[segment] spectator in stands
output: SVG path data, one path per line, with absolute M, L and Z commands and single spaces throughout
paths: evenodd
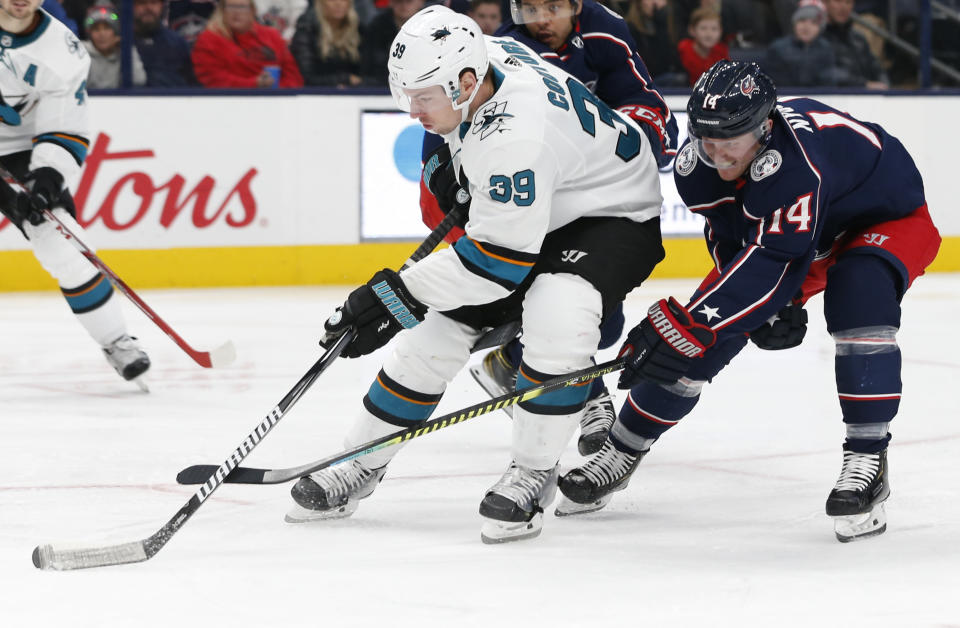
M 87 87 L 93 89 L 121 88 L 121 42 L 119 16 L 116 8 L 108 2 L 92 6 L 85 21 L 85 28 L 90 40 L 82 42 L 89 53 L 91 61 L 87 83 Z M 146 82 L 146 73 L 135 47 L 131 50 L 132 80 L 134 86 L 143 86 Z
M 44 0 L 41 5 L 42 9 L 69 28 L 74 35 L 79 35 L 78 25 L 76 21 L 70 17 L 65 9 L 61 4 L 59 0 Z
M 839 86 L 857 86 L 869 89 L 885 89 L 889 87 L 889 82 L 879 62 L 870 51 L 866 38 L 854 30 L 851 16 L 853 9 L 853 0 L 825 0 L 826 12 L 828 21 L 823 35 L 833 48 L 836 60 L 836 81 Z
M 694 85 L 701 74 L 707 70 L 716 62 L 725 59 L 729 59 L 729 48 L 721 41 L 722 33 L 720 14 L 710 8 L 698 8 L 691 13 L 688 30 L 690 37 L 680 41 L 678 45 L 679 56 L 682 64 L 687 73 L 690 87 Z
M 667 8 L 667 0 L 632 0 L 627 10 L 625 19 L 637 46 L 637 51 L 644 62 L 651 76 L 659 87 L 681 87 L 687 85 L 687 75 L 678 55 L 677 48 L 671 34 L 671 25 L 672 15 Z
M 312 3 L 305 0 L 263 0 L 257 5 L 260 11 L 259 19 L 262 24 L 273 27 L 281 32 L 285 41 L 289 44 L 294 36 L 298 20 L 308 9 L 312 9 Z
M 363 81 L 360 75 L 360 51 L 361 35 L 353 0 L 315 0 L 314 5 L 300 16 L 290 48 L 302 74 L 306 85 L 348 87 L 361 85 Z
M 216 8 L 216 0 L 167 0 L 167 10 L 166 21 L 171 29 L 186 40 L 188 44 L 192 47 L 200 33 L 205 29 L 207 22 Z
M 94 0 L 53 0 L 58 2 L 70 20 L 74 22 L 77 28 L 76 32 L 79 38 L 83 40 L 88 38 L 85 29 L 84 23 L 88 10 L 95 4 Z M 54 13 L 48 9 L 47 5 L 52 0 L 45 0 L 41 8 L 54 15 Z
M 373 19 L 364 35 L 361 52 L 361 71 L 365 80 L 372 84 L 387 86 L 387 62 L 390 47 L 401 26 L 411 17 L 426 5 L 424 0 L 390 0 L 388 7 L 380 11 Z
M 276 29 L 256 23 L 256 8 L 253 0 L 219 0 L 216 8 L 207 23 L 207 27 L 197 38 L 192 54 L 194 69 L 200 83 L 206 87 L 217 88 L 237 87 L 256 88 L 289 87 L 302 87 L 304 83 L 296 63 L 280 33 Z
M 502 22 L 502 4 L 501 0 L 472 0 L 468 14 L 480 27 L 482 31 L 485 35 L 493 35 L 500 26 Z
M 196 84 L 191 63 L 189 46 L 185 40 L 163 24 L 164 0 L 133 0 L 133 16 L 136 48 L 147 75 L 146 87 L 180 87 Z
M 825 8 L 821 0 L 802 0 L 792 17 L 793 34 L 775 40 L 770 46 L 763 64 L 763 69 L 774 81 L 777 87 L 808 87 L 833 86 L 835 81 L 835 60 L 832 46 L 819 34 L 826 20 Z

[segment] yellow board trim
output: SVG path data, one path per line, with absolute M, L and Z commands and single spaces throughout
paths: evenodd
M 343 284 L 354 285 L 365 282 L 379 269 L 399 266 L 417 246 L 416 242 L 338 245 L 260 247 L 189 248 L 146 250 L 116 250 L 100 252 L 101 257 L 127 284 L 136 289 L 159 288 Z M 664 240 L 666 259 L 653 271 L 652 278 L 702 278 L 712 266 L 701 238 L 668 238 Z M 41 267 L 30 250 L 24 251 L 0 251 L 0 292 L 57 289 L 56 283 Z M 945 237 L 938 256 L 928 270 L 935 272 L 960 272 L 960 236 Z

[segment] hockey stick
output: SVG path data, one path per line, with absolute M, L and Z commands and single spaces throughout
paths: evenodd
M 296 467 L 281 469 L 263 469 L 236 467 L 225 481 L 229 483 L 248 484 L 275 484 L 287 482 L 328 467 L 348 461 L 390 446 L 404 442 L 506 407 L 530 400 L 561 388 L 580 384 L 622 369 L 625 359 L 618 359 L 552 379 L 527 389 L 506 394 L 441 416 L 368 442 L 326 458 Z M 218 469 L 212 465 L 196 465 L 183 469 L 176 478 L 179 484 L 194 484 L 209 483 L 210 474 Z
M 113 285 L 133 303 L 170 338 L 200 366 L 206 368 L 222 368 L 234 362 L 236 354 L 233 344 L 229 341 L 210 351 L 200 351 L 192 347 L 178 334 L 151 308 L 111 269 L 50 210 L 43 210 L 44 217 L 55 225 L 57 230 L 78 249 L 81 254 L 94 266 L 110 279 Z M 30 194 L 8 171 L 0 168 L 0 176 L 7 187 L 7 194 Z M 4 202 L 16 202 L 15 198 Z
M 212 493 L 220 487 L 231 472 L 265 437 L 353 339 L 357 332 L 351 328 L 331 346 L 284 397 L 265 417 L 223 463 L 214 469 L 204 484 L 177 512 L 174 516 L 152 535 L 142 540 L 113 545 L 75 549 L 59 548 L 49 544 L 35 547 L 32 554 L 33 564 L 40 569 L 69 570 L 126 564 L 146 561 L 158 553 L 176 532 L 180 530 Z M 404 268 L 425 257 L 439 242 L 459 217 L 452 212 L 433 231 L 404 264 Z

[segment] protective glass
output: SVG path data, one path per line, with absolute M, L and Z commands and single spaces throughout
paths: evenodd
M 524 24 L 550 21 L 560 18 L 568 18 L 575 15 L 577 4 L 568 0 L 511 0 L 510 5 L 513 21 L 518 24 Z
M 749 155 L 750 160 L 756 157 L 763 149 L 768 132 L 766 120 L 753 131 L 732 138 L 716 139 L 698 136 L 690 125 L 688 125 L 688 133 L 697 151 L 698 156 L 707 166 L 717 169 L 727 169 L 734 166 Z

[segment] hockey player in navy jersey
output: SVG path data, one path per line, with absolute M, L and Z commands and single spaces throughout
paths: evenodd
M 560 489 L 567 499 L 560 507 L 560 515 L 603 508 L 615 491 L 622 490 L 653 442 L 695 408 L 701 389 L 751 340 L 762 349 L 785 349 L 801 344 L 808 319 L 802 303 L 822 290 L 827 327 L 834 340 L 837 393 L 846 432 L 841 473 L 826 502 L 826 513 L 834 519 L 836 537 L 843 542 L 882 533 L 887 528 L 883 504 L 890 491 L 887 469 L 888 428 L 897 411 L 901 393 L 901 359 L 896 337 L 900 322 L 900 302 L 908 288 L 936 256 L 941 239 L 928 214 L 921 176 L 904 146 L 877 124 L 863 121 L 808 97 L 777 100 L 774 84 L 754 64 L 720 61 L 698 80 L 688 104 L 690 140 L 680 149 L 674 168 L 678 190 L 690 210 L 706 218 L 705 238 L 716 268 L 685 303 L 671 298 L 657 301 L 623 344 L 628 360 L 619 385 L 631 391 L 600 453 L 561 478 Z
M 659 166 L 668 165 L 676 151 L 677 127 L 675 119 L 653 83 L 624 20 L 618 15 L 593 0 L 511 0 L 511 21 L 507 21 L 496 34 L 522 41 L 544 59 L 576 77 L 607 105 L 634 119 L 645 133 Z M 424 179 L 421 186 L 421 210 L 427 226 L 434 227 L 457 203 L 457 196 L 467 183 L 457 180 L 449 166 L 449 152 L 437 135 L 427 134 L 424 140 Z M 515 340 L 488 353 L 482 362 L 470 369 L 472 375 L 490 395 L 497 396 L 513 389 L 522 354 L 521 341 Z M 581 427 L 578 449 L 584 456 L 598 451 L 616 415 L 613 399 L 599 378 L 594 385 L 580 421 Z M 608 348 L 618 341 L 622 333 L 624 322 L 622 308 L 617 308 L 604 320 L 599 348 Z M 459 229 L 447 240 L 452 242 L 463 233 Z
M 110 281 L 84 258 L 44 217 L 43 210 L 51 210 L 77 234 L 85 231 L 75 222 L 73 201 L 67 187 L 77 179 L 88 148 L 87 104 L 86 83 L 90 60 L 85 48 L 64 25 L 39 8 L 41 0 L 0 0 L 0 134 L 0 165 L 25 184 L 29 194 L 15 194 L 9 188 L 0 200 L 0 210 L 28 239 L 38 261 L 57 281 L 68 304 L 86 330 L 102 348 L 107 360 L 124 379 L 137 380 L 149 367 L 150 361 L 128 332 Z
M 659 227 L 661 198 L 658 169 L 647 140 L 636 124 L 603 104 L 583 84 L 512 39 L 484 37 L 475 22 L 440 5 L 421 10 L 404 25 L 392 44 L 389 63 L 390 85 L 399 108 L 451 144 L 454 167 L 466 173 L 472 199 L 465 237 L 399 273 L 385 269 L 354 291 L 326 325 L 326 347 L 351 327 L 358 332 L 343 354 L 353 358 L 377 350 L 404 328 L 367 395 L 345 442 L 353 446 L 426 420 L 439 402 L 448 384 L 465 364 L 482 328 L 522 318 L 526 343 L 517 388 L 589 366 L 599 341 L 601 321 L 663 258 Z M 575 430 L 590 387 L 574 386 L 520 403 L 514 413 L 511 464 L 481 501 L 482 539 L 491 544 L 539 535 L 543 510 L 555 498 L 559 457 Z M 298 506 L 288 517 L 291 522 L 348 515 L 373 491 L 398 448 L 391 447 L 301 478 L 291 492 Z

